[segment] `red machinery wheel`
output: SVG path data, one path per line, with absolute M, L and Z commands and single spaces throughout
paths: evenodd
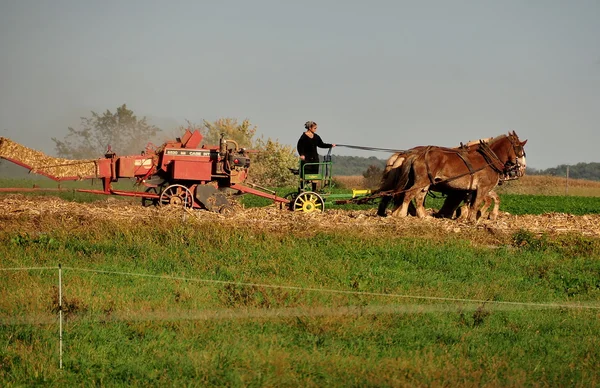
M 194 203 L 194 199 L 190 190 L 186 187 L 180 184 L 174 184 L 167 187 L 161 192 L 159 202 L 159 206 L 167 206 L 172 205 L 181 206 L 185 207 L 192 208 Z

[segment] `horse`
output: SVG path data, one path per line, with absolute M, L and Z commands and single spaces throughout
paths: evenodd
M 468 214 L 468 209 L 469 201 L 472 197 L 471 192 L 459 191 L 444 192 L 447 197 L 439 211 L 434 216 L 440 218 L 452 218 L 455 212 L 461 215 L 457 218 L 464 219 Z M 400 151 L 395 153 L 386 161 L 386 165 L 381 178 L 380 191 L 392 190 L 397 183 L 396 180 L 399 170 L 407 156 L 412 152 L 417 152 L 427 147 L 419 146 L 406 151 Z M 484 217 L 493 200 L 494 207 L 489 219 L 496 220 L 499 210 L 499 196 L 492 190 L 484 199 L 484 204 L 480 211 L 480 217 Z M 377 214 L 382 217 L 386 217 L 386 209 L 392 199 L 392 195 L 382 196 L 379 206 Z M 467 142 L 466 144 L 461 143 L 459 147 L 453 149 L 469 149 L 478 145 L 482 141 L 487 143 L 494 138 L 485 138 Z M 416 209 L 411 201 L 409 205 L 408 214 L 416 215 Z M 393 195 L 395 205 L 401 204 L 401 194 Z M 435 187 L 431 187 L 429 191 L 437 191 Z M 458 207 L 464 201 L 463 205 L 459 210 Z
M 428 191 L 455 192 L 470 193 L 475 195 L 469 203 L 469 213 L 466 219 L 475 220 L 479 209 L 487 196 L 497 199 L 497 194 L 489 194 L 501 179 L 515 179 L 522 175 L 526 164 L 524 148 L 527 140 L 521 142 L 513 130 L 507 135 L 501 135 L 486 142 L 482 141 L 465 147 L 449 148 L 429 146 L 425 147 L 416 147 L 403 155 L 401 163 L 394 162 L 378 192 L 387 191 L 392 193 L 396 207 L 392 212 L 393 216 L 406 217 L 409 205 L 414 197 L 416 204 L 416 216 L 425 217 L 423 202 Z M 383 198 L 378 214 L 388 205 Z M 452 200 L 461 203 L 457 193 Z

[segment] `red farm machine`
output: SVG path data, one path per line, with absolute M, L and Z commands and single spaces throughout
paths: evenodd
M 249 152 L 241 147 L 234 141 L 221 138 L 218 146 L 201 146 L 202 136 L 200 132 L 186 130 L 184 135 L 174 141 L 168 141 L 158 148 L 150 143 L 140 155 L 118 156 L 109 148 L 103 158 L 88 160 L 69 160 L 50 157 L 42 153 L 25 147 L 6 138 L 0 138 L 0 157 L 26 168 L 31 172 L 42 175 L 59 182 L 63 181 L 89 179 L 100 179 L 103 185 L 103 190 L 85 189 L 77 189 L 76 191 L 98 194 L 140 197 L 144 204 L 175 205 L 224 213 L 231 211 L 230 194 L 242 194 L 247 193 L 271 199 L 282 204 L 290 204 L 290 200 L 280 197 L 259 186 L 244 183 L 248 177 L 250 163 Z M 114 189 L 112 184 L 123 178 L 135 179 L 136 190 L 130 191 Z M 0 191 L 32 191 L 37 189 L 1 189 Z

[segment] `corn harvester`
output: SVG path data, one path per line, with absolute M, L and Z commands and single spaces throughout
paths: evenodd
M 186 130 L 185 134 L 181 137 L 157 147 L 149 143 L 139 155 L 119 156 L 109 147 L 104 157 L 96 159 L 74 160 L 55 158 L 23 146 L 6 138 L 0 137 L 0 157 L 30 170 L 30 172 L 45 176 L 57 182 L 90 179 L 97 179 L 102 181 L 102 190 L 88 189 L 76 189 L 75 191 L 97 194 L 139 197 L 144 205 L 179 205 L 187 208 L 200 209 L 222 213 L 230 213 L 234 210 L 232 196 L 240 194 L 251 194 L 270 199 L 283 205 L 290 205 L 290 199 L 279 197 L 273 192 L 254 184 L 246 183 L 250 165 L 249 151 L 239 147 L 235 141 L 221 138 L 217 146 L 200 145 L 203 137 L 199 131 Z M 135 190 L 117 190 L 112 185 L 120 179 L 135 179 Z M 40 188 L 2 188 L 0 191 L 26 191 L 45 190 Z

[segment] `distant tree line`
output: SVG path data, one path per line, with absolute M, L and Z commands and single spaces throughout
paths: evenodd
M 567 172 L 567 166 L 569 169 L 569 178 L 575 179 L 596 180 L 600 180 L 600 163 L 596 162 L 586 163 L 582 162 L 574 165 L 569 165 L 563 164 L 556 167 L 545 169 L 539 169 L 527 168 L 526 173 L 532 175 L 566 176 Z
M 332 161 L 333 165 L 332 170 L 334 176 L 356 176 L 365 174 L 369 169 L 373 170 L 373 166 L 379 169 L 383 170 L 387 161 L 373 157 L 344 156 L 332 155 Z

